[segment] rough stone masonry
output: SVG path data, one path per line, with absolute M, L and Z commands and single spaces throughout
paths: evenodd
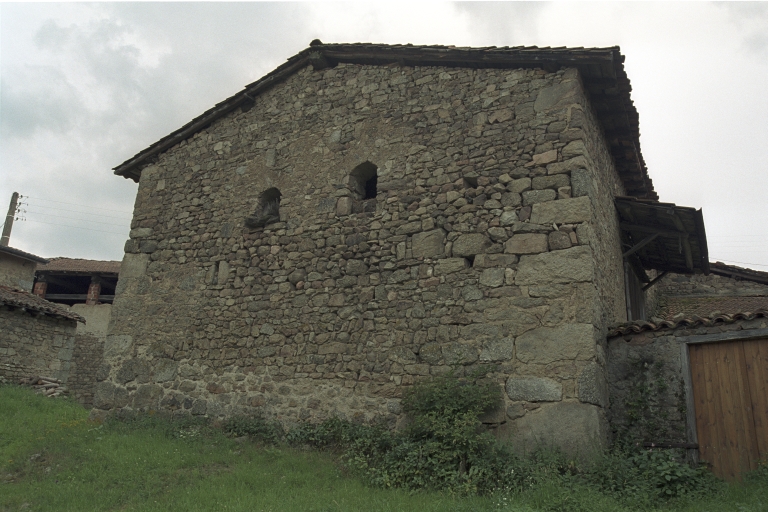
M 287 423 L 320 420 L 337 415 L 357 421 L 385 420 L 395 427 L 403 418 L 399 401 L 404 389 L 420 379 L 454 370 L 460 374 L 485 365 L 504 390 L 504 408 L 486 419 L 499 435 L 527 449 L 543 441 L 574 451 L 602 445 L 606 439 L 605 332 L 609 323 L 625 320 L 622 258 L 613 196 L 626 193 L 577 69 L 484 69 L 342 63 L 323 70 L 309 64 L 255 98 L 252 107 L 235 110 L 167 150 L 142 169 L 131 232 L 122 267 L 94 403 L 97 410 L 161 410 L 214 417 L 258 411 Z M 279 221 L 254 228 L 245 224 L 264 207 L 265 195 L 279 198 Z M 373 172 L 376 178 L 374 197 L 362 190 Z

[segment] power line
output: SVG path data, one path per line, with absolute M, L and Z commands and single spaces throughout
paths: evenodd
M 764 267 L 768 267 L 768 264 L 762 264 L 738 261 L 719 258 L 712 258 L 716 260 L 721 260 L 725 262 L 735 263 L 742 264 L 758 266 Z
M 88 219 L 82 219 L 63 216 L 47 214 L 40 212 L 32 211 L 28 211 L 25 213 L 32 213 L 40 215 L 54 217 L 62 219 L 74 220 L 79 221 L 90 223 L 97 223 L 102 224 L 119 227 L 123 227 L 126 225 L 121 224 L 117 224 L 97 221 Z M 126 220 L 126 223 L 131 222 L 128 220 Z
M 53 207 L 45 206 L 38 204 L 33 204 L 27 203 L 28 206 L 38 208 L 50 209 L 60 211 L 65 211 L 74 213 L 78 213 L 87 215 L 91 215 L 101 217 L 116 218 L 114 219 L 128 220 L 131 218 L 127 217 L 120 217 L 88 212 L 71 210 L 67 209 Z
M 83 207 L 83 204 L 71 203 L 65 202 L 47 199 L 33 197 L 25 195 L 23 198 L 28 199 L 37 199 L 42 201 L 58 203 L 77 206 Z M 133 212 L 129 212 L 120 210 L 101 208 L 88 206 L 88 208 L 115 212 L 124 213 L 131 215 Z
M 31 222 L 44 224 L 63 227 L 67 227 L 71 228 L 80 229 L 97 232 L 113 234 L 114 235 L 124 235 L 124 233 L 119 233 L 100 230 L 75 226 L 57 224 L 44 222 L 42 221 L 30 220 L 27 222 Z
M 713 235 L 709 234 L 708 233 L 707 238 L 732 238 L 753 237 L 764 237 L 768 238 L 767 236 L 763 234 L 741 235 Z

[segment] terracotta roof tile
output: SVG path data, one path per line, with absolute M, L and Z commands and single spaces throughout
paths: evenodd
M 768 310 L 760 310 L 760 311 L 731 314 L 720 314 L 709 317 L 699 317 L 683 318 L 672 321 L 662 321 L 657 323 L 644 321 L 630 322 L 616 326 L 609 330 L 607 337 L 610 338 L 625 335 L 652 331 L 650 332 L 684 327 L 688 328 L 695 327 L 712 327 L 736 322 L 742 320 L 753 320 L 757 318 L 768 318 Z
M 739 267 L 734 265 L 730 265 L 720 262 L 710 262 L 710 271 L 712 273 L 726 277 L 751 281 L 763 284 L 768 284 L 768 272 L 754 270 L 749 268 Z
M 79 259 L 59 257 L 57 258 L 52 258 L 49 263 L 37 267 L 37 272 L 70 272 L 93 273 L 119 273 L 121 261 L 107 261 Z
M 62 305 L 45 300 L 31 293 L 18 290 L 5 286 L 0 286 L 0 304 L 14 307 L 23 308 L 27 310 L 39 312 L 53 316 L 63 317 L 80 322 L 85 323 L 85 318 Z

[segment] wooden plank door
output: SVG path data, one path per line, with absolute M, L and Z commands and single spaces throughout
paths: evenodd
M 743 472 L 756 469 L 760 461 L 768 459 L 768 339 L 749 340 L 694 344 L 689 345 L 689 352 L 697 433 L 700 458 L 710 465 L 715 475 L 726 480 L 739 479 Z

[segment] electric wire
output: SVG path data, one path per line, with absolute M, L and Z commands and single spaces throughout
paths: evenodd
M 118 233 L 114 232 L 82 227 L 58 224 L 34 220 L 27 220 L 27 222 L 31 222 L 50 225 L 64 227 L 79 229 L 90 231 L 105 233 L 117 235 L 125 235 L 125 233 Z
M 735 263 L 747 265 L 751 265 L 764 267 L 768 267 L 768 264 L 763 264 L 747 262 L 737 261 L 728 259 L 720 258 L 712 258 L 718 261 L 722 261 L 728 263 Z
M 88 223 L 95 223 L 109 225 L 109 226 L 124 227 L 124 224 L 120 224 L 105 222 L 98 221 L 86 219 L 75 218 L 57 215 L 47 214 L 42 212 L 30 211 L 26 211 L 27 214 L 33 213 L 39 215 L 50 217 L 55 217 L 55 218 L 71 220 L 80 221 Z M 130 220 L 126 218 L 126 224 L 130 222 Z
M 23 198 L 26 199 L 35 199 L 47 202 L 51 202 L 64 204 L 83 207 L 83 204 L 71 203 L 60 201 L 45 199 L 28 196 L 24 195 Z M 115 212 L 128 214 L 130 215 L 133 213 L 121 210 L 110 209 L 88 206 L 88 208 Z
M 27 204 L 26 206 L 37 208 L 50 209 L 52 210 L 63 211 L 82 214 L 86 215 L 90 215 L 124 220 L 130 220 L 130 217 L 122 217 L 106 215 L 98 213 L 87 212 L 83 211 L 79 211 L 53 207 L 45 206 L 37 204 Z

